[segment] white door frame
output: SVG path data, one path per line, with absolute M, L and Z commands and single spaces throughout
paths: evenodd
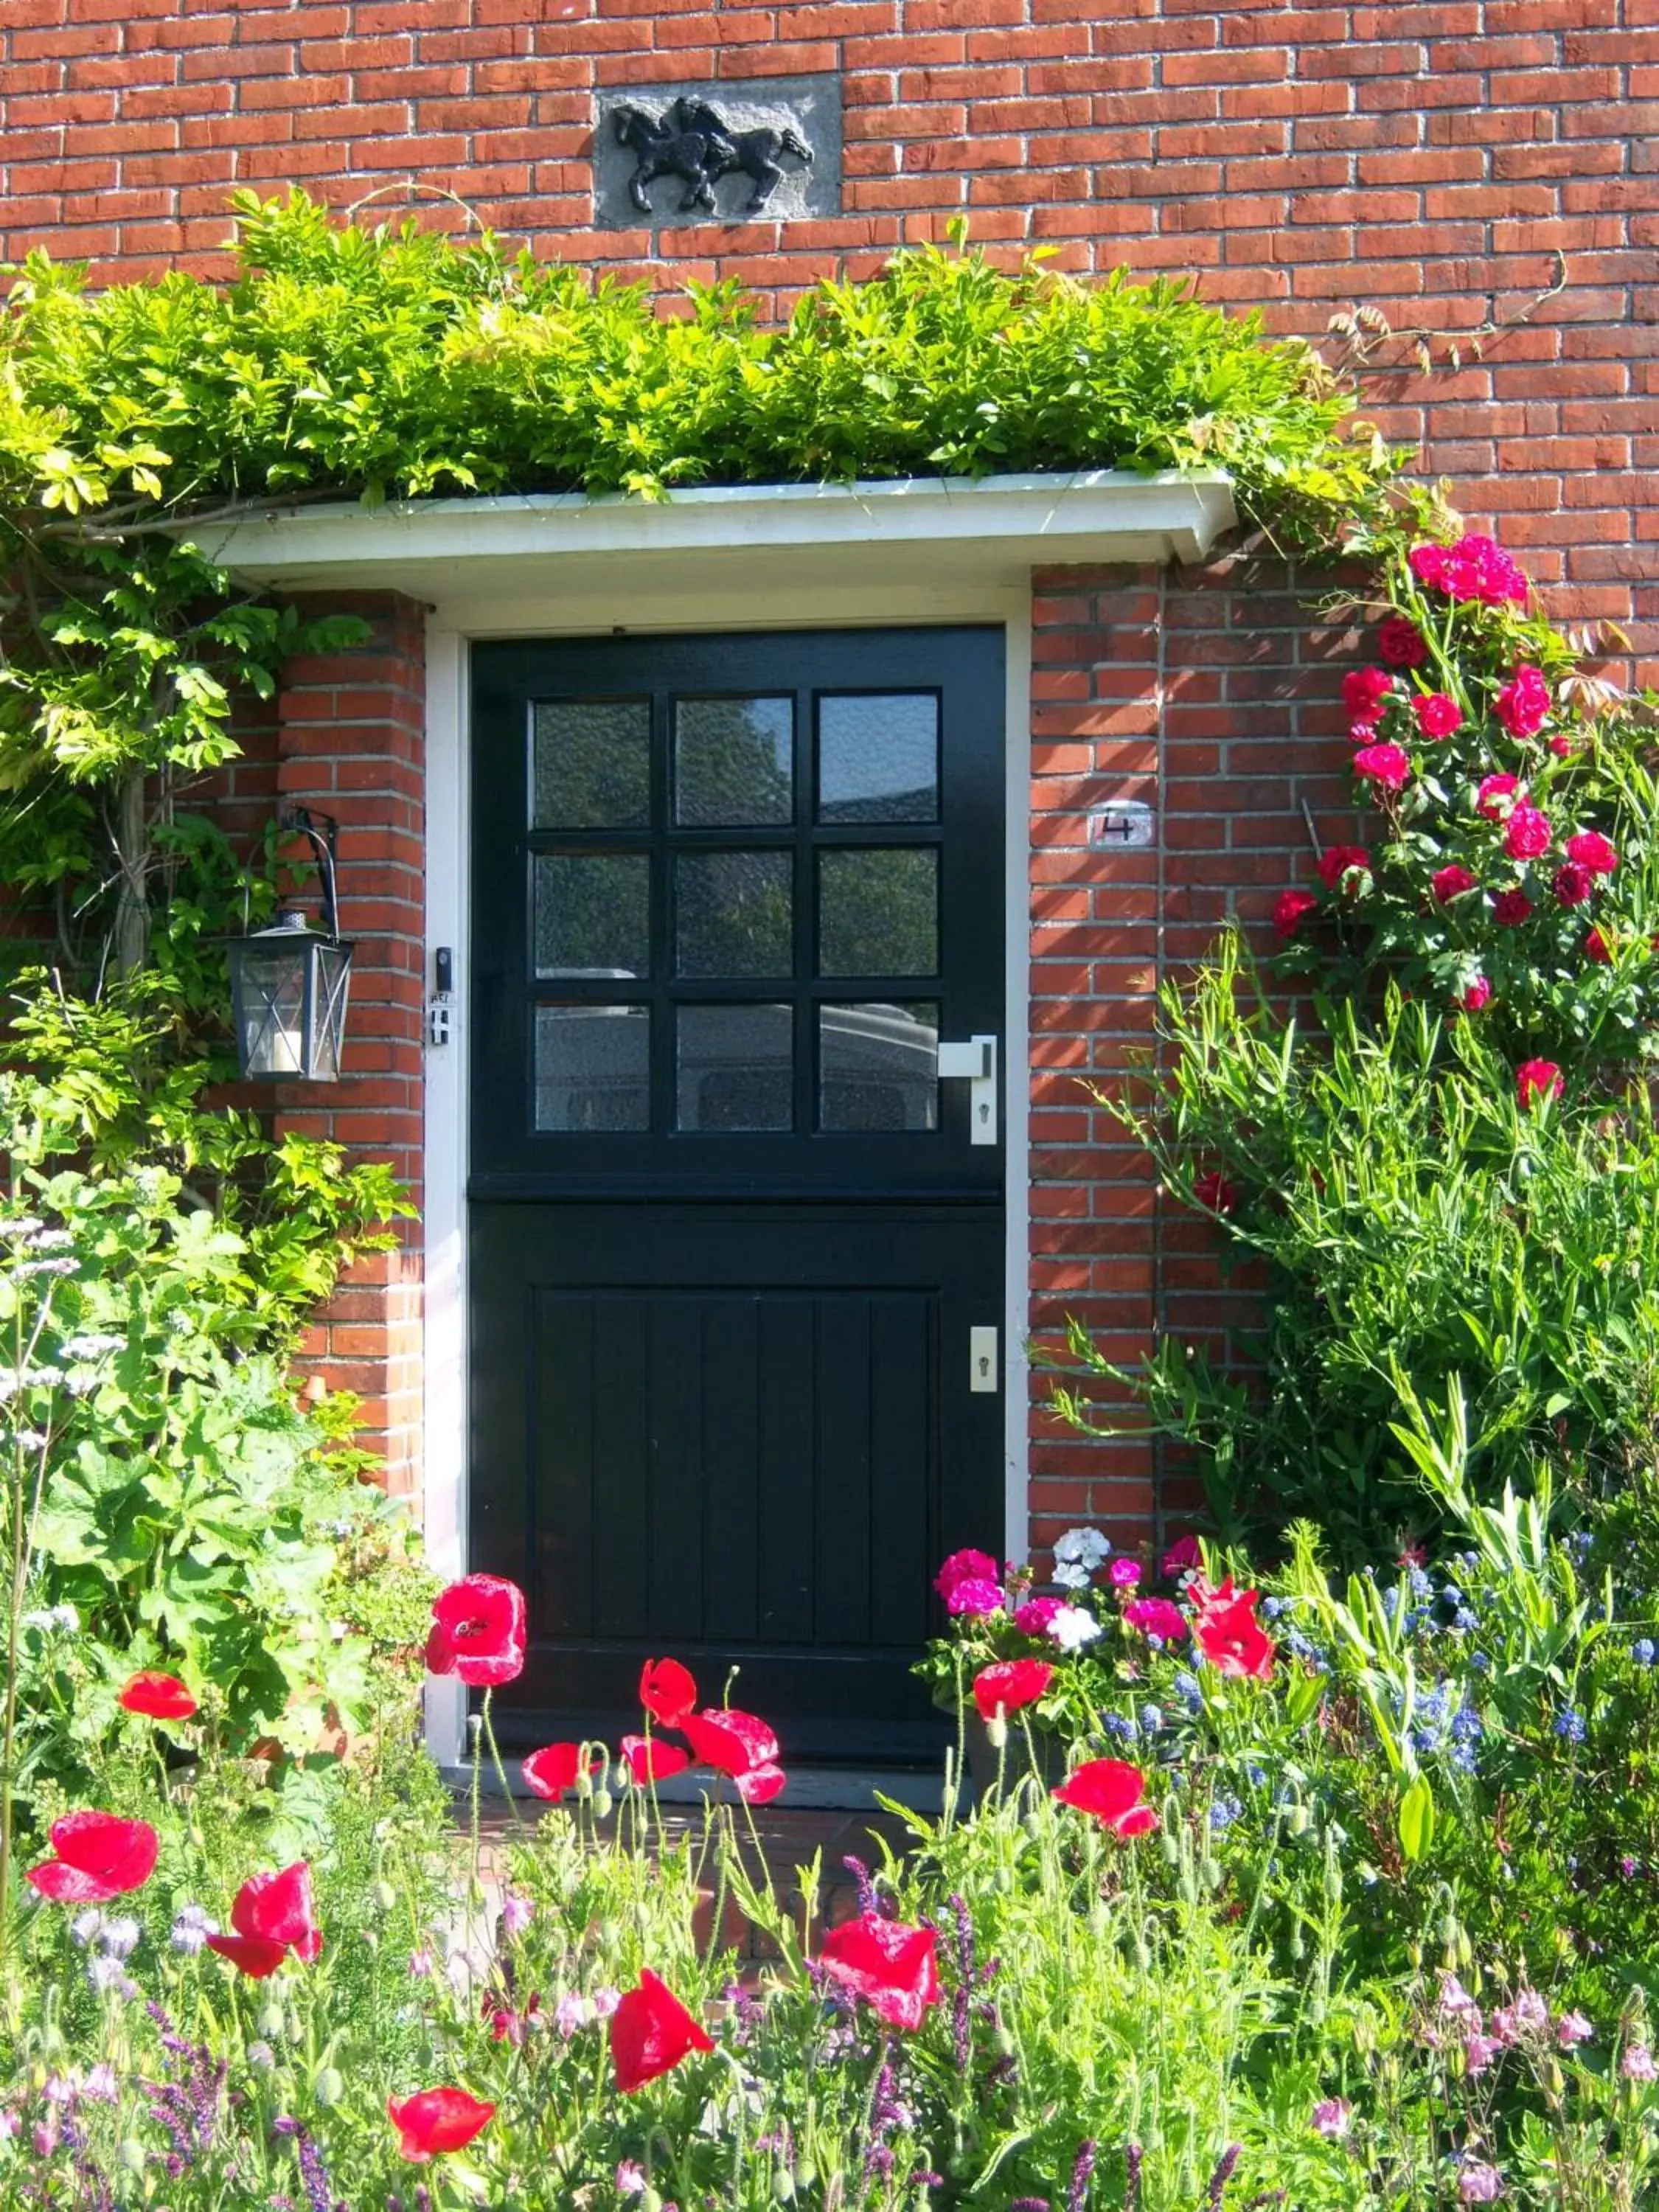
M 613 634 L 992 623 L 1004 629 L 1006 663 L 1005 908 L 1006 1234 L 1003 1335 L 1005 1552 L 1018 1559 L 1027 1552 L 1029 1151 L 1030 592 L 1025 589 L 863 586 L 851 580 L 841 589 L 793 592 L 786 581 L 767 588 L 764 622 L 755 617 L 752 594 L 707 592 L 593 596 L 573 606 L 564 592 L 555 612 L 544 594 L 505 603 L 457 594 L 431 608 L 427 629 L 427 980 L 437 947 L 452 950 L 457 988 L 448 1044 L 426 1048 L 423 1528 L 429 1563 L 446 1579 L 466 1571 L 466 1210 L 468 1011 L 470 642 L 483 637 L 544 638 Z M 451 1678 L 428 1677 L 426 1692 L 428 1746 L 441 1765 L 459 1765 L 464 1755 L 465 1691 Z

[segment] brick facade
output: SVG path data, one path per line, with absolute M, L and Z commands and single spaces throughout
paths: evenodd
M 1321 337 L 1334 311 L 1370 303 L 1391 324 L 1364 373 L 1370 413 L 1524 561 L 1561 616 L 1619 620 L 1650 650 L 1659 617 L 1659 0 L 1445 0 L 1387 8 L 1200 0 L 848 0 L 750 6 L 655 0 L 9 0 L 0 22 L 0 257 L 45 242 L 109 276 L 222 267 L 228 191 L 301 183 L 337 207 L 420 200 L 426 220 L 457 227 L 476 216 L 536 252 L 661 283 L 738 276 L 781 312 L 820 273 L 862 271 L 966 214 L 975 240 L 1008 256 L 1041 244 L 1061 270 L 1194 274 L 1209 300 L 1261 308 L 1268 329 Z M 1090 1106 L 1075 1075 L 1111 1071 L 1146 1034 L 1158 975 L 1200 951 L 1230 910 L 1255 919 L 1309 859 L 1304 804 L 1328 837 L 1347 806 L 1334 663 L 1344 650 L 1283 573 L 1241 556 L 1204 574 L 1060 571 L 1036 579 L 1031 872 L 1034 1320 L 1085 1310 L 1117 1352 L 1133 1357 L 1157 1314 L 1182 1328 L 1224 1328 L 1232 1308 L 1210 1279 L 1201 1224 L 1163 1218 L 1142 1166 Z M 280 728 L 280 788 L 329 807 L 345 824 L 347 927 L 362 936 L 351 1086 L 325 1108 L 295 1097 L 289 1112 L 419 1171 L 422 974 L 419 611 L 385 602 L 369 648 L 293 671 Z M 838 72 L 845 104 L 844 208 L 839 218 L 622 230 L 592 227 L 589 157 L 596 97 L 612 88 L 732 82 L 815 71 Z M 349 1289 L 314 1346 L 329 1372 L 364 1389 L 400 1484 L 413 1482 L 419 1378 L 415 1260 L 407 1253 Z M 1155 1508 L 1154 1468 L 1142 1447 L 1066 1438 L 1034 1409 L 1032 1511 L 1039 1535 L 1085 1511 L 1130 1534 Z M 1131 788 L 1159 802 L 1157 849 L 1104 859 L 1083 842 L 1086 805 Z

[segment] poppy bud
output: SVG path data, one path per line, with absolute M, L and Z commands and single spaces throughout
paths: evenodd
M 285 2016 L 280 2004 L 273 2002 L 264 2008 L 258 2016 L 256 2024 L 260 2035 L 267 2039 L 283 2038 L 286 2032 Z
M 1025 1834 L 1034 1841 L 1040 1840 L 1044 1832 L 1045 1814 L 1034 1808 L 1024 1815 L 1022 1824 Z
M 1443 1917 L 1440 1931 L 1442 1945 L 1449 1952 L 1455 1951 L 1459 1930 L 1459 1924 L 1455 1913 L 1449 1912 Z
M 1297 1803 L 1291 1808 L 1286 1822 L 1288 1832 L 1294 1837 L 1301 1837 L 1308 1832 L 1312 1823 L 1312 1814 L 1306 1804 Z
M 796 2166 L 794 2177 L 798 2189 L 803 2192 L 808 2192 L 815 2187 L 818 2178 L 816 2168 L 810 2160 L 799 2162 Z
M 1014 2037 L 1006 2027 L 999 2027 L 993 2038 L 993 2046 L 1000 2057 L 1012 2057 L 1017 2054 L 1017 2047 Z
M 1000 1709 L 995 1716 L 986 1722 L 985 1727 L 988 1741 L 994 1750 L 1000 1751 L 1006 1747 L 1008 1741 L 1008 1729 L 1006 1721 Z
M 1179 1863 L 1180 1850 L 1177 1832 L 1170 1825 L 1164 1825 L 1159 1830 L 1158 1839 L 1159 1848 L 1166 1863 L 1173 1869 Z
M 317 2105 L 325 2108 L 337 2105 L 343 2096 L 345 2087 L 343 2074 L 332 2066 L 323 2069 L 317 2076 L 313 2087 L 313 2095 Z
M 1289 1951 L 1292 1960 L 1299 1961 L 1305 1956 L 1306 1944 L 1299 1921 L 1292 1926 L 1289 1941 Z
M 653 2188 L 648 2187 L 639 2198 L 640 2212 L 663 2212 L 663 2200 L 659 2191 Z
M 374 1900 L 377 1909 L 383 1912 L 389 1911 L 393 1909 L 397 1902 L 397 1893 L 392 1885 L 382 1879 L 375 1884 L 374 1891 Z
M 147 2162 L 148 2154 L 143 2143 L 129 2137 L 119 2144 L 117 2153 L 118 2162 L 124 2171 L 135 2174 L 143 2173 Z
M 610 1789 L 602 1787 L 592 1792 L 592 1805 L 594 1816 L 601 1820 L 609 1818 L 613 1809 L 613 1800 Z
M 1182 1900 L 1190 1908 L 1197 1905 L 1199 1899 L 1198 1882 L 1195 1875 L 1190 1869 L 1182 1871 L 1176 1886 Z
M 793 2177 L 787 2167 L 780 2166 L 775 2172 L 773 2185 L 773 2195 L 775 2201 L 783 2205 L 792 2202 L 795 2195 L 795 2184 Z

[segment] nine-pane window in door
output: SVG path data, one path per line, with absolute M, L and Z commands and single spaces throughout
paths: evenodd
M 539 699 L 531 708 L 526 794 L 533 1129 L 549 1134 L 935 1132 L 939 1123 L 936 1051 L 939 1017 L 940 716 L 936 690 L 830 690 Z

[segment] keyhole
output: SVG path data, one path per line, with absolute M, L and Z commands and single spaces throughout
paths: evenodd
M 978 1109 L 980 1121 L 983 1123 L 988 1121 L 989 1112 L 988 1103 L 981 1103 Z
M 979 1371 L 981 1377 L 988 1376 L 989 1370 L 989 1362 L 988 1358 L 982 1356 L 979 1362 Z

